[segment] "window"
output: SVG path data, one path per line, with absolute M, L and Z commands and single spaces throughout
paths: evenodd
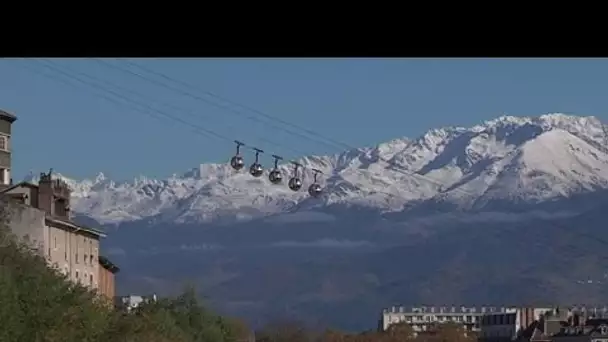
M 90 255 L 90 263 L 89 261 L 90 265 L 93 265 L 93 255 Z
M 78 281 L 79 277 L 79 272 L 77 271 L 76 270 L 75 275 L 75 276 Z
M 86 264 L 88 260 L 87 255 L 88 254 L 84 254 L 84 256 L 83 260 L 84 264 Z
M 90 278 L 90 284 L 93 285 L 93 276 L 91 273 Z
M 57 237 L 54 237 L 54 247 L 56 250 L 57 246 Z
M 0 135 L 0 150 L 8 151 L 8 140 L 6 136 Z
M 55 203 L 54 210 L 55 208 L 55 215 L 60 216 L 67 216 L 67 212 L 66 207 L 67 207 L 66 202 L 64 199 L 57 199 Z

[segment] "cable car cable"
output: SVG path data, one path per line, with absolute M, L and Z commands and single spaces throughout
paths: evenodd
M 301 130 L 311 135 L 328 141 L 343 149 L 352 149 L 352 147 L 345 143 L 333 139 L 333 138 L 324 136 L 319 133 L 296 124 L 291 123 L 280 118 L 269 114 L 242 103 L 237 102 L 209 91 L 180 80 L 171 77 L 167 75 L 126 59 L 117 59 L 151 74 L 152 74 L 181 85 L 188 88 L 202 92 L 210 96 L 250 111 L 266 118 L 270 120 L 282 123 L 284 125 Z
M 114 84 L 113 83 L 80 71 L 64 66 L 58 66 L 57 63 L 45 59 L 41 59 L 58 68 L 62 68 L 67 72 L 71 72 L 90 79 L 96 82 L 103 83 L 110 87 L 113 87 L 119 90 L 136 96 L 142 98 L 147 101 L 155 102 L 159 103 L 176 111 L 180 111 L 192 115 L 199 115 L 200 114 L 209 117 L 209 115 L 207 115 L 180 107 L 169 103 L 165 103 L 154 98 L 146 96 L 134 90 L 130 89 Z M 273 146 L 286 149 L 299 154 L 307 154 L 304 152 L 286 145 L 280 144 L 264 137 L 254 137 L 255 140 L 263 141 Z M 233 125 L 227 128 L 233 130 L 235 126 Z
M 286 131 L 292 135 L 298 136 L 307 140 L 335 148 L 335 147 L 311 138 L 295 131 L 285 129 L 271 123 L 268 123 L 254 116 L 247 115 L 241 111 L 235 109 L 209 100 L 203 97 L 175 87 L 172 87 L 163 82 L 148 77 L 123 67 L 95 58 L 90 58 L 93 60 L 108 67 L 137 77 L 165 88 L 171 90 L 175 91 L 181 94 L 203 102 L 221 109 L 224 109 L 233 114 L 244 117 L 252 121 L 267 125 L 273 129 Z
M 69 78 L 66 77 L 68 80 L 61 78 L 66 76 L 59 75 L 60 77 L 53 76 L 42 71 L 37 70 L 27 65 L 15 64 L 19 67 L 27 70 L 31 72 L 42 76 L 52 81 L 59 82 L 79 90 L 82 90 L 82 87 L 69 82 Z M 141 109 L 131 103 L 117 101 L 116 99 L 106 95 L 106 94 L 100 92 L 94 94 L 112 103 L 119 106 L 130 106 L 133 110 L 137 111 L 141 111 Z M 160 120 L 164 120 L 166 118 L 157 114 L 149 112 L 144 113 Z
M 161 110 L 152 107 L 144 103 L 140 103 L 141 106 L 146 108 L 151 111 L 155 112 L 163 116 L 170 118 L 183 124 L 194 128 L 201 132 L 204 132 L 204 134 L 215 137 L 219 139 L 232 142 L 233 140 L 228 137 L 205 128 L 197 125 L 192 124 L 180 118 L 167 113 Z M 38 62 L 51 69 L 65 76 L 76 80 L 84 84 L 89 85 L 101 90 L 109 93 L 126 101 L 138 103 L 119 93 L 110 90 L 96 84 L 85 81 L 78 77 L 70 74 L 52 65 L 39 61 L 33 60 L 34 62 Z

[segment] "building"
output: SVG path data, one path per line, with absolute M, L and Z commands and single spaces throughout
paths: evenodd
M 405 307 L 401 306 L 383 310 L 382 316 L 379 323 L 379 329 L 386 331 L 391 324 L 404 322 L 410 325 L 416 333 L 423 333 L 428 331 L 437 324 L 450 322 L 462 325 L 465 330 L 475 332 L 480 342 L 495 342 L 521 340 L 531 341 L 532 336 L 540 336 L 540 332 L 547 331 L 553 333 L 559 331 L 560 321 L 565 318 L 564 314 L 557 309 L 547 307 L 543 308 L 535 307 L 495 307 L 491 306 L 473 307 L 462 306 L 458 307 L 435 306 Z
M 383 310 L 380 325 L 380 329 L 387 330 L 390 324 L 404 322 L 412 326 L 414 332 L 421 332 L 429 330 L 430 327 L 438 323 L 442 323 L 451 322 L 463 325 L 467 331 L 479 331 L 481 317 L 486 313 L 497 312 L 505 312 L 506 308 L 486 307 L 467 307 L 463 306 L 457 307 L 453 306 L 449 307 L 444 306 L 438 307 L 433 306 L 407 307 L 401 306 Z
M 29 240 L 35 250 L 46 258 L 49 264 L 59 270 L 71 280 L 94 289 L 111 298 L 114 296 L 113 279 L 109 282 L 104 278 L 104 286 L 100 287 L 101 276 L 108 278 L 100 269 L 104 267 L 101 263 L 108 259 L 100 258 L 100 239 L 105 236 L 101 231 L 78 224 L 72 220 L 70 204 L 71 191 L 68 185 L 64 181 L 52 178 L 52 170 L 47 173 L 41 173 L 38 184 L 23 182 L 14 185 L 10 178 L 11 162 L 12 157 L 10 141 L 12 130 L 12 125 L 16 120 L 16 116 L 0 110 L 0 176 L 2 176 L 0 187 L 0 195 L 9 198 L 10 210 L 9 226 L 16 236 Z M 115 272 L 118 268 L 110 268 Z
M 529 335 L 524 335 L 521 341 L 540 342 L 560 341 L 565 342 L 581 342 L 585 341 L 602 342 L 608 342 L 608 311 L 606 307 L 600 308 L 590 308 L 574 306 L 568 309 L 558 309 L 543 316 L 536 325 Z
M 511 307 L 502 312 L 487 313 L 481 317 L 478 337 L 479 341 L 488 342 L 511 341 L 522 337 L 529 333 L 530 329 L 536 327 L 536 323 L 541 321 L 548 315 L 554 313 L 554 308 L 543 308 L 523 307 L 521 308 Z
M 577 324 L 578 322 L 573 321 L 563 325 L 559 331 L 548 338 L 543 339 L 546 341 L 567 342 L 608 342 L 608 319 L 601 319 L 593 318 L 587 320 L 581 324 Z M 531 341 L 540 342 L 542 339 L 531 339 Z
M 12 125 L 17 119 L 15 116 L 0 109 L 0 189 L 6 187 L 12 183 L 11 178 L 11 143 Z
M 120 269 L 107 258 L 101 255 L 98 257 L 100 266 L 99 269 L 99 286 L 98 284 L 99 292 L 102 293 L 108 300 L 110 305 L 114 305 L 115 291 L 115 275 Z
M 139 305 L 146 303 L 155 302 L 158 300 L 155 294 L 148 296 L 128 295 L 130 296 L 120 296 L 115 298 L 115 307 L 119 310 L 127 312 L 130 312 L 135 309 L 139 307 Z

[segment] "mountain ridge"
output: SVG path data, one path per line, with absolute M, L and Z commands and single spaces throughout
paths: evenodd
M 446 202 L 465 210 L 480 210 L 496 201 L 526 202 L 535 203 L 567 197 L 579 193 L 608 187 L 608 153 L 606 127 L 594 116 L 582 117 L 557 113 L 530 117 L 501 116 L 470 127 L 449 126 L 431 129 L 414 139 L 398 138 L 370 147 L 357 148 L 327 156 L 306 156 L 297 160 L 305 166 L 303 189 L 297 193 L 289 190 L 286 185 L 274 186 L 267 179 L 267 172 L 259 179 L 253 178 L 244 171 L 236 172 L 227 164 L 202 164 L 183 173 L 160 179 L 139 176 L 130 181 L 116 182 L 100 172 L 94 179 L 74 180 L 59 174 L 73 189 L 73 207 L 76 213 L 88 216 L 103 224 L 115 224 L 152 218 L 156 221 L 180 223 L 195 222 L 210 222 L 227 217 L 239 221 L 301 210 L 315 210 L 334 205 L 357 206 L 376 209 L 379 213 L 402 212 L 424 203 Z M 312 179 L 311 167 L 322 170 L 325 193 L 320 199 L 310 199 L 305 189 Z M 286 177 L 291 174 L 291 166 L 283 164 L 279 166 Z M 36 177 L 30 175 L 26 180 L 36 183 Z M 251 156 L 246 156 L 246 163 L 251 161 Z

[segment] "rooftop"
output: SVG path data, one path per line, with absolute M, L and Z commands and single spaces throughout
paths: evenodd
M 47 214 L 46 216 L 46 220 L 53 223 L 61 225 L 66 226 L 73 229 L 87 232 L 96 235 L 100 237 L 106 237 L 106 234 L 102 231 L 93 228 L 87 227 L 84 226 L 78 223 L 69 221 L 51 216 Z
M 0 109 L 0 118 L 8 121 L 12 123 L 13 122 L 17 120 L 17 118 L 16 116 L 5 111 Z
M 100 255 L 99 255 L 98 259 L 101 266 L 113 273 L 116 273 L 120 271 L 119 267 L 110 261 L 107 257 Z

